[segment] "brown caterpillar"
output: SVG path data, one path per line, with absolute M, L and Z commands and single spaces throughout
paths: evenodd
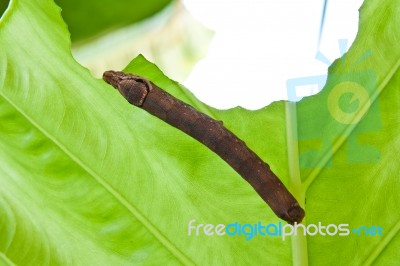
M 270 169 L 269 165 L 264 162 L 251 150 L 247 147 L 245 143 L 224 127 L 222 123 L 198 111 L 191 106 L 181 101 L 164 91 L 148 80 L 140 76 L 114 71 L 106 71 L 103 76 L 103 79 L 117 89 L 126 98 L 128 102 L 145 110 L 151 114 L 161 119 L 167 123 L 179 129 L 205 145 L 222 158 L 250 184 L 260 196 L 280 218 L 290 223 L 300 223 L 304 217 L 305 213 L 296 200 L 274 173 Z

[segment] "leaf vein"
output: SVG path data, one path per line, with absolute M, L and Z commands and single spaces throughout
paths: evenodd
M 7 265 L 14 266 L 15 264 L 10 260 L 11 259 L 7 257 L 5 253 L 4 255 L 4 253 L 0 251 L 0 260 L 4 262 Z
M 310 186 L 318 176 L 331 157 L 341 148 L 345 141 L 344 137 L 339 139 L 333 143 L 332 151 L 332 155 L 328 154 L 325 154 L 320 161 L 319 161 L 314 169 L 303 183 L 304 191 L 307 191 Z M 378 97 L 399 69 L 400 67 L 400 60 L 399 58 L 391 70 L 386 76 L 381 83 L 378 88 L 371 97 L 371 106 L 375 102 Z M 368 105 L 365 103 L 361 109 L 353 119 L 358 119 L 358 117 L 363 116 L 368 110 Z M 350 135 L 358 125 L 358 123 L 351 126 L 349 126 L 344 132 L 345 135 Z
M 193 265 L 194 263 L 165 236 L 132 204 L 122 195 L 116 190 L 93 170 L 88 166 L 84 162 L 78 158 L 61 143 L 43 128 L 38 124 L 28 115 L 22 110 L 10 99 L 0 89 L 0 95 L 18 112 L 22 115 L 35 127 L 45 136 L 62 150 L 68 156 L 90 175 L 102 186 L 122 205 L 158 240 L 169 252 L 181 262 L 186 265 Z
M 400 231 L 400 219 L 395 225 L 389 232 L 389 233 L 385 235 L 382 241 L 381 240 L 377 246 L 373 248 L 373 251 L 364 262 L 363 265 L 372 265 L 382 252 L 395 237 Z

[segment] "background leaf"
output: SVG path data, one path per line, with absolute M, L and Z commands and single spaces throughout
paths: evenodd
M 249 242 L 242 237 L 187 236 L 187 223 L 194 218 L 197 223 L 278 223 L 278 219 L 245 181 L 212 152 L 188 136 L 141 110 L 130 106 L 117 92 L 100 80 L 95 79 L 71 57 L 68 33 L 58 8 L 50 1 L 14 1 L 0 21 L 0 179 L 0 258 L 5 264 L 120 265 L 138 263 L 149 265 L 168 264 L 236 265 L 261 264 L 283 265 L 298 264 L 332 265 L 393 264 L 399 260 L 396 250 L 398 246 L 399 215 L 396 209 L 399 188 L 397 159 L 393 159 L 393 150 L 398 150 L 398 69 L 399 55 L 398 44 L 399 9 L 393 1 L 366 1 L 362 9 L 361 28 L 355 43 L 344 59 L 334 63 L 326 88 L 321 94 L 303 100 L 296 106 L 298 126 L 293 127 L 290 106 L 282 101 L 256 111 L 249 111 L 239 108 L 220 112 L 201 103 L 179 85 L 169 79 L 154 65 L 139 56 L 125 70 L 145 76 L 174 95 L 224 123 L 270 164 L 272 169 L 304 204 L 307 197 L 306 213 L 307 223 L 347 223 L 355 227 L 362 224 L 383 226 L 385 237 L 371 237 L 351 235 L 347 237 L 299 237 L 284 241 L 277 237 L 255 237 Z M 367 90 L 371 104 L 368 108 L 355 108 L 354 117 L 360 117 L 359 123 L 342 125 L 327 110 L 329 96 L 340 83 L 351 80 Z M 352 153 L 365 154 L 364 146 L 371 146 L 380 155 L 372 162 L 356 162 L 348 159 L 349 141 L 355 134 L 363 146 Z M 285 137 L 294 135 L 298 131 L 299 151 L 301 170 L 298 174 L 289 167 L 298 163 L 290 152 L 297 140 Z M 340 100 L 341 107 L 351 112 L 352 101 L 345 97 Z M 369 49 L 372 55 L 362 62 L 358 58 Z
M 145 1 L 135 0 L 131 1 L 127 0 L 110 1 L 110 0 L 95 1 L 91 0 L 87 1 L 69 0 L 57 0 L 56 2 L 62 9 L 62 15 L 71 33 L 72 42 L 81 41 L 90 38 L 110 30 L 124 26 L 133 23 L 138 22 L 153 15 L 158 12 L 171 2 L 171 0 L 149 0 Z
M 7 8 L 9 1 L 1 0 L 0 3 L 0 18 L 4 12 Z
M 111 1 L 107 0 L 97 1 L 90 0 L 84 1 L 70 0 L 57 0 L 56 2 L 62 9 L 62 14 L 63 18 L 67 24 L 70 32 L 72 41 L 75 42 L 86 41 L 106 32 L 125 26 L 129 24 L 135 23 L 154 15 L 171 3 L 171 0 L 156 0 L 144 1 L 146 2 L 135 0 L 131 1 L 125 0 Z M 0 0 L 0 17 L 8 6 L 9 0 Z

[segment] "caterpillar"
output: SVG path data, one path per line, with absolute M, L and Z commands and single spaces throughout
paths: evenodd
M 250 184 L 258 194 L 270 207 L 278 217 L 292 224 L 296 222 L 300 223 L 305 216 L 305 212 L 294 197 L 279 179 L 271 170 L 268 164 L 266 163 L 258 156 L 240 139 L 229 130 L 224 127 L 222 123 L 198 111 L 194 108 L 171 95 L 143 77 L 118 71 L 106 71 L 103 75 L 104 80 L 118 90 L 123 97 L 131 104 L 141 108 L 153 115 L 161 119 L 172 126 L 181 130 L 206 146 L 218 155 L 226 162 Z

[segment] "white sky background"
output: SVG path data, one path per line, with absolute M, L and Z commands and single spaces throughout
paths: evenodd
M 276 100 L 287 99 L 286 80 L 296 78 L 320 75 L 326 74 L 329 66 L 315 59 L 318 48 L 318 39 L 324 0 L 282 0 L 278 1 L 256 0 L 184 0 L 184 4 L 194 17 L 216 33 L 211 43 L 207 57 L 198 63 L 184 84 L 188 88 L 201 100 L 214 107 L 224 109 L 240 105 L 249 109 L 258 109 Z M 323 32 L 319 51 L 323 54 L 332 62 L 340 56 L 338 39 L 348 39 L 349 48 L 356 35 L 358 27 L 358 10 L 363 0 L 330 0 L 328 3 Z M 313 90 L 305 88 L 304 94 L 309 94 Z

